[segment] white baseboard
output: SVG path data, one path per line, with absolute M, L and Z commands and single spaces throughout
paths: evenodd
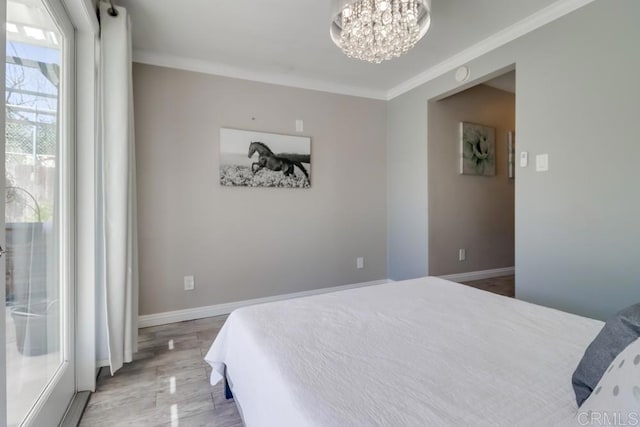
M 515 267 L 509 267 L 505 268 L 502 268 L 471 272 L 452 274 L 451 275 L 437 276 L 443 279 L 448 280 L 455 282 L 464 282 L 499 277 L 513 275 L 515 274 Z
M 379 280 L 340 286 L 286 294 L 227 303 L 220 304 L 209 306 L 139 316 L 138 321 L 138 327 L 142 328 L 199 319 L 228 314 L 234 310 L 243 307 L 253 305 L 289 299 L 316 295 L 338 291 L 356 288 L 389 283 L 389 279 Z

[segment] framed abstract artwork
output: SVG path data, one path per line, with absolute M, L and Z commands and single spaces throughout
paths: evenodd
M 460 168 L 459 173 L 465 175 L 495 176 L 496 172 L 495 133 L 495 128 L 467 122 L 460 122 Z

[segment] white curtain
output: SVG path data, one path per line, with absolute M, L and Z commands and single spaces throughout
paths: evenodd
M 100 3 L 101 28 L 100 49 L 100 133 L 97 165 L 98 173 L 98 250 L 101 260 L 98 270 L 98 281 L 104 304 L 99 313 L 104 309 L 109 362 L 112 375 L 126 363 L 131 362 L 137 346 L 138 284 L 136 206 L 136 182 L 132 82 L 132 54 L 130 21 L 126 9 L 117 7 L 118 16 L 108 15 L 109 4 Z

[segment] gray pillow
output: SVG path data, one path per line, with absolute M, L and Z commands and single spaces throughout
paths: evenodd
M 573 375 L 572 382 L 578 406 L 582 404 L 590 395 L 616 357 L 630 344 L 640 337 L 640 304 L 636 304 L 623 310 L 607 321 L 603 328 L 586 350 L 584 355 Z

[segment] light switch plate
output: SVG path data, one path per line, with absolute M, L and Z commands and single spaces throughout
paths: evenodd
M 187 291 L 191 291 L 195 289 L 195 283 L 194 276 L 184 276 L 184 290 Z
M 364 269 L 364 258 L 362 257 L 358 257 L 356 260 L 356 268 L 359 269 Z
M 549 170 L 549 158 L 548 154 L 541 154 L 536 156 L 536 171 L 539 172 L 545 172 Z
M 528 152 L 525 151 L 520 153 L 520 167 L 527 167 L 528 165 Z
M 298 119 L 297 121 L 296 119 L 296 132 L 300 132 L 298 133 L 304 132 L 304 124 L 303 120 Z

